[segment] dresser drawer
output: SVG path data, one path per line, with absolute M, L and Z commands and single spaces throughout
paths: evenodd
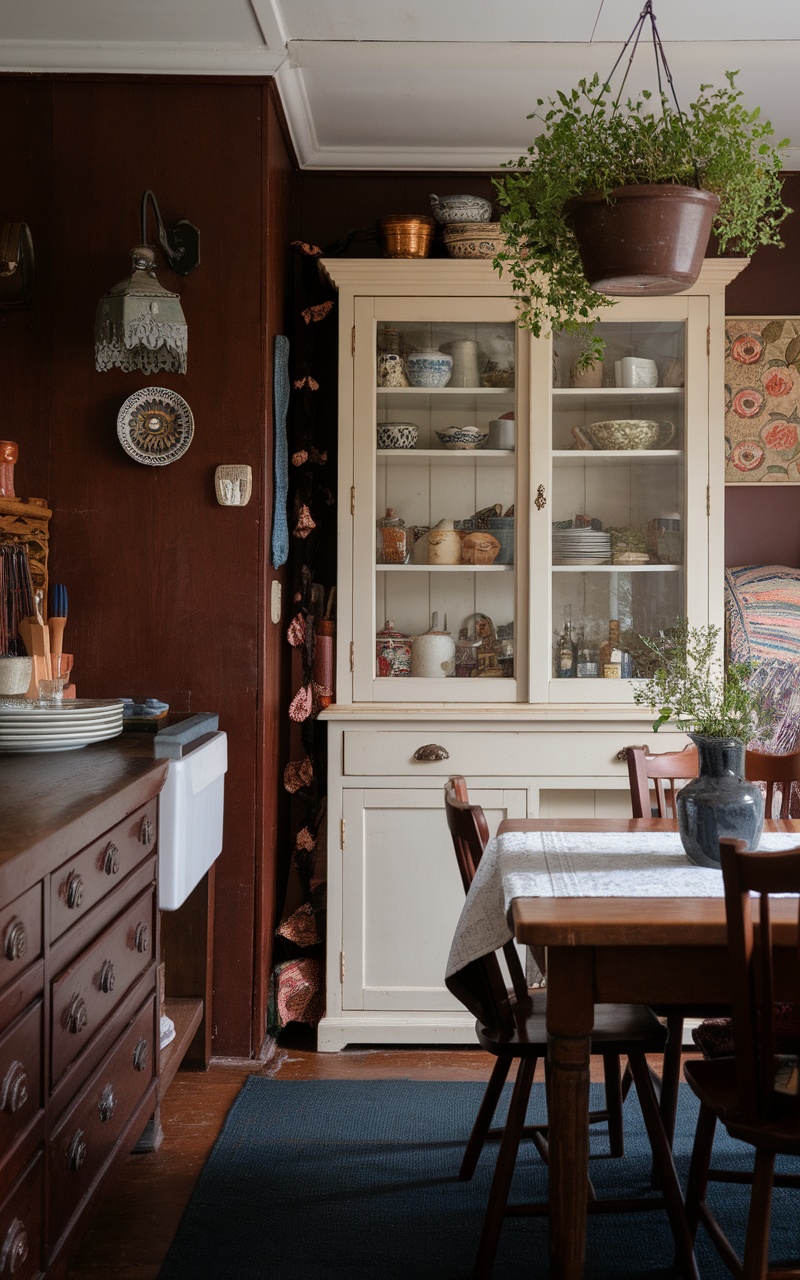
M 0 1270 L 0 1275 L 4 1280 L 8 1277 L 14 1280 L 34 1280 L 41 1275 L 42 1193 L 43 1159 L 40 1152 L 24 1172 L 0 1207 L 0 1259 L 5 1258 L 5 1268 Z
M 453 774 L 504 778 L 515 777 L 583 776 L 616 777 L 627 787 L 627 765 L 616 757 L 619 750 L 628 744 L 630 730 L 591 732 L 566 731 L 521 732 L 505 729 L 495 732 L 463 731 L 433 727 L 421 731 L 393 730 L 353 730 L 344 732 L 343 764 L 345 776 L 407 776 L 421 779 L 430 776 L 445 778 Z M 429 746 L 438 746 L 448 753 L 444 759 L 419 758 L 415 753 Z M 643 740 L 640 731 L 635 741 Z
M 0 992 L 42 956 L 43 929 L 42 924 L 42 884 L 37 883 L 7 906 L 0 909 Z
M 75 961 L 56 978 L 52 985 L 51 1081 L 54 1086 L 68 1066 L 119 1005 L 132 985 L 153 961 L 155 940 L 155 887 L 151 885 L 111 923 Z
M 49 1148 L 48 1182 L 50 1193 L 47 1237 L 49 1258 L 56 1250 L 78 1207 L 91 1190 L 113 1152 L 137 1105 L 144 1096 L 154 1078 L 155 1064 L 154 1040 L 155 998 L 151 997 L 125 1030 L 116 1044 L 54 1129 Z
M 39 1000 L 11 1025 L 0 1039 L 0 1163 L 18 1139 L 41 1111 L 43 1105 L 42 1060 L 42 1036 L 43 1002 Z
M 157 803 L 155 799 L 130 815 L 63 865 L 50 876 L 51 942 L 58 938 L 110 892 L 145 858 L 152 855 L 155 846 Z

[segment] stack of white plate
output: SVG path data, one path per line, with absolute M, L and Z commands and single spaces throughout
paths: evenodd
M 562 565 L 577 564 L 594 565 L 608 563 L 611 559 L 611 541 L 610 534 L 590 529 L 570 529 L 568 530 L 553 530 L 553 563 Z
M 22 697 L 0 697 L 0 753 L 61 751 L 75 749 L 116 736 L 122 732 L 123 704 L 121 700 L 66 699 L 60 704 L 40 702 Z

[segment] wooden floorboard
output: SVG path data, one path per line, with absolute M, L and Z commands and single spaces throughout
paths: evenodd
M 305 1038 L 272 1046 L 266 1062 L 214 1062 L 206 1073 L 179 1071 L 162 1102 L 161 1115 L 164 1138 L 159 1150 L 130 1156 L 107 1192 L 95 1216 L 72 1256 L 65 1280 L 155 1280 L 193 1188 L 228 1111 L 246 1078 L 252 1074 L 281 1079 L 333 1079 L 404 1078 L 479 1081 L 488 1079 L 493 1059 L 479 1049 L 430 1049 L 346 1050 L 339 1053 L 316 1053 Z M 602 1080 L 602 1061 L 593 1062 L 592 1079 Z

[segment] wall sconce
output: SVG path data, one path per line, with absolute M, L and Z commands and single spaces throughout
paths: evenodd
M 187 275 L 199 264 L 199 230 L 187 221 L 182 219 L 173 228 L 165 229 L 153 191 L 147 189 L 144 194 L 142 204 L 142 242 L 131 251 L 133 273 L 100 298 L 95 321 L 95 362 L 97 371 L 105 371 L 115 366 L 130 371 L 186 373 L 187 364 L 187 326 L 178 295 L 165 289 L 158 281 L 155 274 L 156 254 L 147 243 L 146 225 L 148 201 L 152 203 L 158 227 L 158 239 L 170 268 L 179 275 Z
M 33 245 L 29 226 L 24 223 L 0 223 L 0 309 L 8 309 L 27 305 L 32 297 L 34 285 L 34 262 Z

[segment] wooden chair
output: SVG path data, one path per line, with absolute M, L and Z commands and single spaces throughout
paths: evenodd
M 463 1158 L 459 1178 L 470 1179 L 490 1130 L 491 1121 L 512 1062 L 519 1064 L 505 1127 L 498 1131 L 501 1141 L 474 1271 L 475 1280 L 483 1280 L 491 1274 L 504 1216 L 548 1213 L 547 1203 L 508 1206 L 508 1197 L 521 1137 L 546 1132 L 546 1126 L 525 1126 L 525 1117 L 538 1060 L 547 1056 L 546 991 L 529 991 L 513 941 L 503 947 L 513 986 L 507 989 L 497 955 L 493 953 L 466 967 L 460 981 L 447 983 L 476 1017 L 477 1040 L 496 1060 Z M 667 1034 L 655 1015 L 643 1005 L 597 1004 L 591 1052 L 603 1054 L 608 1106 L 618 1118 L 618 1154 L 622 1155 L 622 1098 L 619 1057 L 627 1056 L 651 1143 L 662 1196 L 597 1201 L 590 1183 L 587 1189 L 587 1211 L 596 1212 L 648 1210 L 666 1207 L 685 1276 L 698 1277 L 669 1142 L 661 1118 L 646 1054 L 662 1053 Z M 445 810 L 465 888 L 469 888 L 488 839 L 488 827 L 481 807 L 469 804 L 465 779 L 454 775 L 445 786 Z M 590 1113 L 590 1119 L 608 1118 L 611 1138 L 613 1121 L 608 1113 Z
M 686 1209 L 693 1238 L 701 1220 L 727 1266 L 743 1280 L 761 1280 L 766 1277 L 800 1277 L 800 1270 L 770 1270 L 768 1264 L 771 1201 L 773 1185 L 798 1185 L 797 1177 L 773 1174 L 776 1154 L 800 1155 L 800 1041 L 795 1043 L 793 1053 L 776 1054 L 776 1026 L 770 894 L 800 894 L 800 847 L 779 853 L 747 852 L 742 841 L 721 840 L 721 863 L 724 884 L 733 998 L 734 1056 L 710 1060 L 694 1059 L 684 1065 L 686 1079 L 701 1103 L 687 1188 Z M 709 1180 L 742 1182 L 742 1174 L 709 1169 L 716 1122 L 722 1121 L 731 1136 L 755 1147 L 752 1193 L 743 1261 L 738 1258 L 705 1198 Z M 794 950 L 791 985 L 796 1004 L 800 999 L 800 921 L 798 917 L 798 941 Z M 758 894 L 758 928 L 754 930 L 751 894 Z
M 745 775 L 748 780 L 766 783 L 765 812 L 767 817 L 777 816 L 783 819 L 789 817 L 790 800 L 793 783 L 800 783 L 800 749 L 787 753 L 774 754 L 748 749 L 745 754 Z M 779 785 L 781 793 L 781 801 L 778 815 L 773 815 L 773 805 L 775 790 Z

